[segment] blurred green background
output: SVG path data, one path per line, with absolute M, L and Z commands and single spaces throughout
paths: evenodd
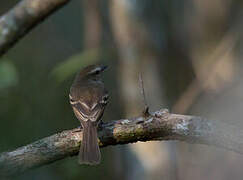
M 103 118 L 104 122 L 127 117 L 137 116 L 142 111 L 143 105 L 138 82 L 138 74 L 142 72 L 149 106 L 154 110 L 161 108 L 168 108 L 175 113 L 200 115 L 212 120 L 218 120 L 243 127 L 242 115 L 243 101 L 243 83 L 241 79 L 243 67 L 242 58 L 242 2 L 235 0 L 217 0 L 213 1 L 205 0 L 176 0 L 172 1 L 164 0 L 151 1 L 143 0 L 125 0 L 121 1 L 113 0 L 73 0 L 41 23 L 15 45 L 10 51 L 0 58 L 0 152 L 8 151 L 63 130 L 79 126 L 68 101 L 68 95 L 75 73 L 81 68 L 89 64 L 98 63 L 107 64 L 110 68 L 104 75 L 104 80 L 111 97 Z M 200 145 L 192 145 L 179 142 L 148 142 L 102 148 L 102 162 L 99 166 L 91 167 L 78 165 L 76 157 L 71 157 L 27 172 L 13 179 L 19 180 L 66 179 L 72 180 L 85 179 L 173 179 L 241 179 L 242 175 L 243 157 L 231 152 L 211 147 Z M 19 1 L 1 0 L 0 5 L 0 14 L 4 14 Z

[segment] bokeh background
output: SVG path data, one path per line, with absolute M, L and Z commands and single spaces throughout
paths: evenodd
M 63 130 L 73 128 L 79 125 L 68 102 L 68 92 L 75 74 L 80 68 L 89 64 L 98 63 L 109 65 L 109 70 L 103 75 L 106 86 L 110 93 L 110 102 L 106 109 L 103 120 L 107 121 L 139 115 L 144 107 L 139 87 L 138 74 L 142 73 L 148 104 L 152 110 L 167 108 L 174 113 L 199 115 L 211 120 L 223 121 L 229 124 L 243 127 L 243 70 L 242 56 L 243 52 L 243 33 L 242 12 L 243 2 L 238 0 L 173 0 L 159 0 L 155 1 L 141 0 L 74 0 L 53 14 L 15 45 L 0 61 L 0 152 L 8 151 Z M 217 180 L 242 179 L 243 156 L 224 150 L 203 145 L 192 145 L 180 142 L 148 142 L 102 148 L 102 163 L 97 167 L 79 166 L 76 157 L 72 157 L 32 170 L 13 179 L 26 180 L 30 179 L 41 180 L 60 180 L 64 179 L 73 180 L 87 179 L 154 180 L 163 179 L 167 180 L 212 179 Z M 18 0 L 0 0 L 0 14 L 4 13 L 16 4 Z

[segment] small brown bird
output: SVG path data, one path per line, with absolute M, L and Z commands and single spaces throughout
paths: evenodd
M 83 129 L 83 137 L 80 148 L 79 157 L 79 164 L 84 164 L 95 165 L 100 163 L 101 157 L 97 137 L 97 127 L 100 121 L 104 111 L 106 105 L 108 100 L 108 92 L 105 90 L 104 85 L 101 79 L 101 74 L 108 66 L 96 65 L 90 65 L 83 69 L 77 74 L 75 79 L 71 87 L 69 96 L 71 105 L 76 116 L 80 122 Z

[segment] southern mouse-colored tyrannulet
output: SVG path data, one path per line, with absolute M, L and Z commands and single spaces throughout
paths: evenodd
M 100 74 L 107 68 L 107 66 L 97 65 L 91 65 L 81 70 L 77 75 L 71 87 L 69 96 L 71 105 L 76 116 L 80 122 L 82 126 L 83 130 L 83 137 L 80 148 L 79 157 L 79 164 L 87 164 L 92 165 L 99 164 L 101 157 L 97 137 L 97 127 L 102 116 L 108 99 L 108 94 L 104 87 Z

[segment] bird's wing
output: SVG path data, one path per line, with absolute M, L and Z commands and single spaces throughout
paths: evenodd
M 98 121 L 101 117 L 103 114 L 104 109 L 106 104 L 107 104 L 108 98 L 109 97 L 107 93 L 105 93 L 102 97 L 97 100 L 99 101 L 92 101 L 92 103 L 89 102 L 91 101 L 86 100 L 86 101 L 81 99 L 77 100 L 74 99 L 71 94 L 69 95 L 70 103 L 71 104 L 75 114 L 77 118 L 81 121 L 85 121 L 89 120 L 94 121 Z

